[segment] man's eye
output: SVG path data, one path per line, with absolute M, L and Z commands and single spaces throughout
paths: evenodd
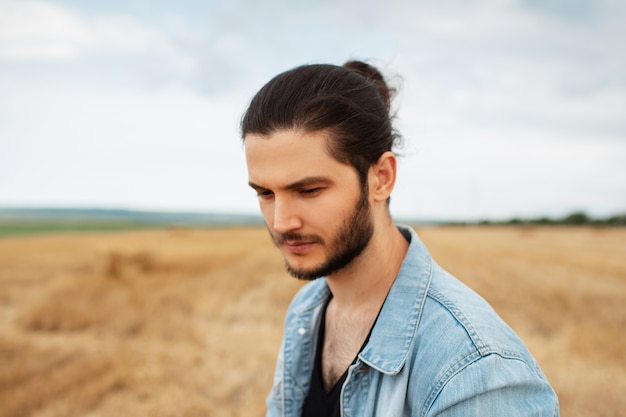
M 310 189 L 304 189 L 300 191 L 301 194 L 305 196 L 313 196 L 318 194 L 322 189 L 320 188 L 312 188 Z
M 269 191 L 261 191 L 257 192 L 257 194 L 258 197 L 264 199 L 268 199 L 272 197 L 273 196 L 273 192 Z

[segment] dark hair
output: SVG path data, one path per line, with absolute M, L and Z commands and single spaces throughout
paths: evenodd
M 286 129 L 301 129 L 307 132 L 326 130 L 331 134 L 327 144 L 330 155 L 339 161 L 353 166 L 358 172 L 362 184 L 366 185 L 368 170 L 385 151 L 390 151 L 399 140 L 400 136 L 392 126 L 391 99 L 395 90 L 388 87 L 381 73 L 374 67 L 359 61 L 350 61 L 341 66 L 318 64 L 300 66 L 280 74 L 268 82 L 253 98 L 241 121 L 242 138 L 251 133 L 263 135 L 269 135 L 276 131 Z

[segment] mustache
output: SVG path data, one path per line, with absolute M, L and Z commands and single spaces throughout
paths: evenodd
M 315 235 L 306 235 L 298 233 L 292 232 L 285 233 L 281 233 L 277 234 L 272 233 L 272 239 L 276 245 L 281 245 L 287 242 L 294 243 L 304 243 L 302 242 L 311 243 L 315 243 L 322 242 L 322 240 L 319 236 Z

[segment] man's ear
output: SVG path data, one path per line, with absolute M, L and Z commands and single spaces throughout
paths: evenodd
M 397 172 L 397 160 L 395 155 L 390 151 L 386 151 L 381 155 L 376 163 L 371 167 L 369 172 L 370 186 L 370 197 L 375 201 L 386 201 L 389 197 L 394 188 Z

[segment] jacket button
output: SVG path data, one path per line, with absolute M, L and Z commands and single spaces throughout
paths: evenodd
M 306 331 L 302 326 L 301 328 L 299 328 L 297 332 L 298 332 L 299 335 L 303 335 L 307 332 Z

